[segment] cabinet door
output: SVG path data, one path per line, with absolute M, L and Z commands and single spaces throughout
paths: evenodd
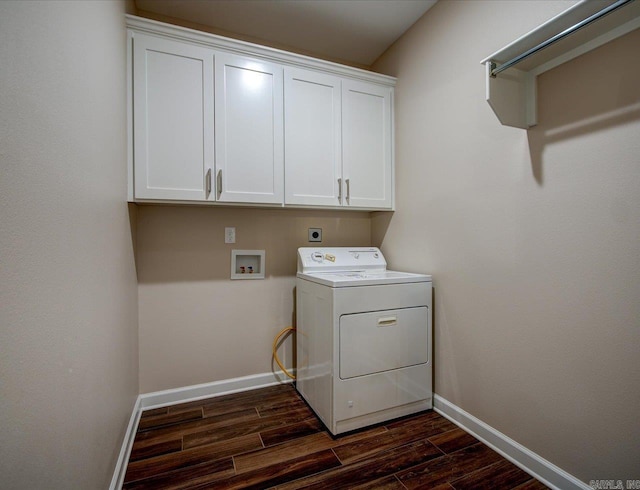
M 392 193 L 393 186 L 392 177 L 392 122 L 391 87 L 347 80 L 342 83 L 343 145 L 343 172 L 345 197 L 347 206 L 383 209 L 391 209 L 393 204 Z
M 229 202 L 262 203 L 282 203 L 284 195 L 283 130 L 283 81 L 282 66 L 225 53 L 216 53 L 216 69 L 215 80 L 216 96 L 215 115 L 216 169 L 218 200 Z
M 286 68 L 285 73 L 284 97 L 285 109 L 285 203 L 289 204 L 341 206 L 340 184 L 342 177 L 341 144 L 341 83 L 339 78 L 311 71 Z
M 135 33 L 133 40 L 134 160 L 134 195 L 136 199 L 191 200 L 213 200 L 215 195 L 206 191 L 213 166 L 213 51 L 188 44 Z

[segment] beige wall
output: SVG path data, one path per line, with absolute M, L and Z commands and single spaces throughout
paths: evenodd
M 142 393 L 274 371 L 278 370 L 270 358 L 273 339 L 281 329 L 292 324 L 293 317 L 297 247 L 310 245 L 307 240 L 309 226 L 323 228 L 323 246 L 370 246 L 370 213 L 300 210 L 196 207 L 138 206 L 137 265 L 139 285 L 140 387 Z M 231 249 L 263 249 L 266 253 L 266 280 L 230 280 Z M 291 366 L 292 340 L 290 336 L 284 343 L 279 355 L 287 366 Z M 236 244 L 224 244 L 224 227 L 236 226 Z
M 125 55 L 124 5 L 115 1 L 98 2 L 2 1 L 0 5 L 0 440 L 0 487 L 15 489 L 104 489 L 108 486 L 137 393 L 137 295 L 130 227 L 126 201 Z
M 501 126 L 484 100 L 484 69 L 480 60 L 568 6 L 569 2 L 441 1 L 386 53 L 373 69 L 397 76 L 396 117 L 397 210 L 391 219 L 386 215 L 375 216 L 371 225 L 374 244 L 381 244 L 391 267 L 435 274 L 435 392 L 581 479 L 638 478 L 640 427 L 638 420 L 640 364 L 640 67 L 637 62 L 640 30 L 539 77 L 539 126 L 528 131 Z

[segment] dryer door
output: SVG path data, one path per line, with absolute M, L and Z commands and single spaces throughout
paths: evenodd
M 340 316 L 340 378 L 345 379 L 397 369 L 429 362 L 428 329 L 428 307 L 410 308 L 344 315 Z

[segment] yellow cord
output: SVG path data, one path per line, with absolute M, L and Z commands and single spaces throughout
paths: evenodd
M 278 342 L 281 337 L 286 333 L 290 331 L 295 331 L 295 328 L 288 326 L 279 332 L 276 337 L 274 341 L 272 350 L 274 358 L 277 364 L 281 369 L 288 377 L 292 379 L 296 379 L 294 375 L 289 372 L 282 364 L 279 359 L 276 351 Z

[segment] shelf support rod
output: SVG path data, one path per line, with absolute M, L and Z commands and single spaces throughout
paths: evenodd
M 589 17 L 570 27 L 526 51 L 510 60 L 496 67 L 494 62 L 492 61 L 490 77 L 494 78 L 503 71 L 513 66 L 537 52 L 566 37 L 580 29 L 588 25 L 634 0 L 619 0 L 603 9 L 593 14 Z

